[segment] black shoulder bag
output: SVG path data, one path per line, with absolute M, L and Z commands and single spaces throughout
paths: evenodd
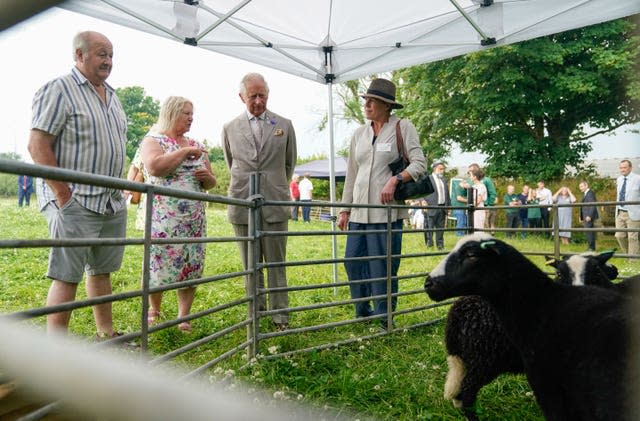
M 398 185 L 394 193 L 394 199 L 401 201 L 422 197 L 423 197 L 434 192 L 434 188 L 428 174 L 424 173 L 418 177 L 417 181 L 411 180 Z M 406 154 L 404 143 L 400 127 L 400 119 L 396 125 L 396 140 L 399 156 L 398 158 L 388 165 L 394 176 L 401 172 L 408 166 L 410 162 Z

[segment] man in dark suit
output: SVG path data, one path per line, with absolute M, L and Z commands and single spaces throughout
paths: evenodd
M 33 180 L 31 176 L 27 175 L 18 175 L 18 206 L 23 206 L 23 200 L 28 207 L 30 204 L 30 198 L 33 191 Z
M 594 228 L 594 221 L 599 218 L 597 207 L 592 205 L 590 206 L 586 205 L 580 207 L 580 220 L 582 223 L 584 228 Z M 579 182 L 579 189 L 583 194 L 582 203 L 596 202 L 597 200 L 593 191 L 589 189 L 588 183 L 585 181 Z M 596 232 L 585 232 L 585 236 L 588 244 L 588 251 L 595 251 L 596 245 Z
M 297 160 L 296 137 L 291 121 L 266 109 L 269 91 L 268 86 L 262 75 L 255 73 L 248 73 L 241 81 L 239 97 L 247 108 L 241 115 L 224 125 L 222 133 L 222 144 L 226 162 L 231 173 L 228 195 L 233 198 L 245 199 L 249 198 L 249 180 L 252 173 L 257 173 L 258 192 L 265 200 L 276 201 L 289 201 L 289 181 L 292 177 Z M 285 262 L 287 236 L 266 236 L 260 238 L 257 260 L 261 262 Z M 257 223 L 261 231 L 288 231 L 289 206 L 264 206 L 262 210 L 262 217 Z M 228 217 L 233 226 L 236 237 L 248 237 L 248 207 L 228 205 Z M 283 266 L 267 268 L 268 288 L 282 288 L 287 286 L 286 272 Z M 274 310 L 288 308 L 288 292 L 270 292 L 269 297 L 269 309 Z M 288 329 L 288 313 L 272 314 L 272 321 L 278 330 Z M 250 242 L 238 241 L 240 252 L 245 271 L 249 267 L 247 259 Z M 251 276 L 247 276 L 245 286 L 249 297 L 255 289 Z M 262 295 L 257 298 L 259 309 L 263 311 L 266 307 L 266 296 Z M 264 288 L 264 274 L 260 269 L 258 279 L 258 288 Z
M 432 173 L 429 177 L 431 182 L 434 187 L 434 192 L 426 197 L 428 208 L 424 210 L 426 223 L 426 228 L 424 232 L 424 236 L 427 247 L 433 247 L 433 242 L 434 230 L 444 228 L 446 223 L 447 211 L 443 206 L 450 206 L 450 198 L 448 188 L 448 182 L 444 177 L 445 165 L 440 162 L 435 162 L 432 167 Z M 439 230 L 435 232 L 436 245 L 439 251 L 444 249 L 444 231 Z

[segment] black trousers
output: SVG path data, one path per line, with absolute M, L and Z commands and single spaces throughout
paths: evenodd
M 516 213 L 507 213 L 506 216 L 507 224 L 506 228 L 512 228 L 514 229 L 519 227 L 520 223 L 520 217 L 518 212 L 514 212 Z M 513 236 L 513 232 L 507 232 L 506 236 L 508 237 L 512 237 Z
M 445 227 L 446 215 L 446 210 L 442 209 L 430 210 L 425 213 L 427 226 L 424 232 L 425 244 L 429 247 L 433 247 L 433 237 L 435 232 L 436 245 L 438 249 L 444 249 L 444 231 L 434 231 L 434 229 L 442 229 Z
M 591 250 L 595 250 L 596 246 L 596 232 L 585 232 L 585 237 L 588 245 L 588 249 Z M 583 221 L 583 227 L 586 228 L 593 228 L 594 226 L 594 222 L 595 221 L 592 220 L 588 221 Z

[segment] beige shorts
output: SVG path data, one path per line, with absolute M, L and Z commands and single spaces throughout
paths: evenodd
M 124 238 L 126 234 L 127 213 L 126 208 L 114 214 L 99 214 L 84 208 L 72 197 L 62 208 L 58 208 L 54 202 L 49 203 L 42 211 L 48 223 L 50 238 L 55 239 L 117 238 Z M 67 282 L 80 283 L 85 272 L 89 275 L 97 275 L 111 273 L 120 269 L 124 252 L 124 245 L 118 246 L 111 246 L 95 245 L 93 246 L 65 247 L 53 247 L 50 252 L 47 276 L 53 279 Z

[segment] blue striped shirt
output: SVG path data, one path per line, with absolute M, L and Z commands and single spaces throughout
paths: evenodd
M 121 104 L 112 87 L 105 83 L 106 97 L 106 105 L 101 99 L 89 82 L 75 66 L 70 73 L 46 83 L 35 95 L 32 104 L 32 128 L 41 130 L 55 136 L 53 150 L 60 168 L 68 169 L 121 178 L 125 162 L 127 119 Z M 123 209 L 126 205 L 120 190 L 71 182 L 70 187 L 73 196 L 81 205 L 90 210 L 102 214 Z M 37 190 L 40 207 L 44 208 L 49 202 L 55 200 L 55 196 L 44 180 L 38 179 Z

